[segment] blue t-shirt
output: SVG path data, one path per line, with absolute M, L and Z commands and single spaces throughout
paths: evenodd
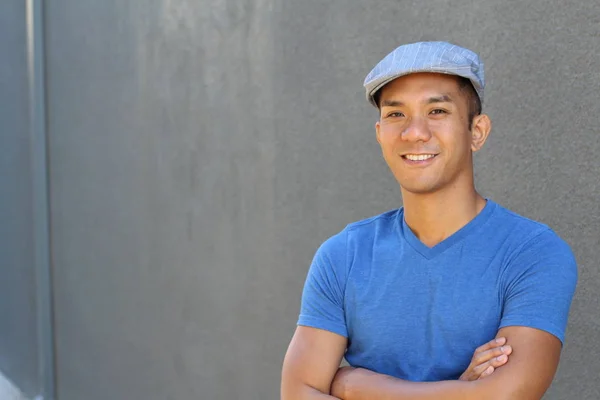
M 351 224 L 321 245 L 312 262 L 304 288 L 298 324 L 331 331 L 348 338 L 348 347 L 345 357 L 350 365 L 413 381 L 433 381 L 457 379 L 468 366 L 475 348 L 494 338 L 499 328 L 516 325 L 531 327 L 549 332 L 563 341 L 570 307 L 577 281 L 577 265 L 570 247 L 548 227 L 518 215 L 489 200 L 486 206 L 472 221 L 448 238 L 431 248 L 423 244 L 405 223 L 403 209 L 394 210 L 369 219 Z

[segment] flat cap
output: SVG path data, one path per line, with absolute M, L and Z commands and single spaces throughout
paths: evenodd
M 374 99 L 375 93 L 388 83 L 397 78 L 409 74 L 421 72 L 427 72 L 449 74 L 455 75 L 469 79 L 472 83 L 482 103 L 484 91 L 484 67 L 478 55 L 471 50 L 446 42 L 434 41 L 432 42 L 421 42 L 403 45 L 395 49 L 379 62 L 366 77 L 364 83 L 367 98 L 372 105 L 377 106 Z

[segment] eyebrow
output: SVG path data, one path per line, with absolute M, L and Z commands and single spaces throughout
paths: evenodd
M 453 101 L 452 97 L 447 94 L 440 94 L 442 95 L 431 97 L 426 100 L 426 104 L 443 103 L 452 103 Z M 405 105 L 401 101 L 395 100 L 383 100 L 381 103 L 381 107 L 400 107 Z
M 452 98 L 447 94 L 443 94 L 437 97 L 432 97 L 428 99 L 426 103 L 429 104 L 436 103 L 440 103 L 453 102 Z
M 394 100 L 383 100 L 381 103 L 381 107 L 399 107 L 405 105 L 402 102 Z

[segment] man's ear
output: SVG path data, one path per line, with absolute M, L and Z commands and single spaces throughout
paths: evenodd
M 379 120 L 375 123 L 376 137 L 377 141 L 381 146 L 380 131 L 380 121 Z
M 492 126 L 490 118 L 486 114 L 482 114 L 477 116 L 473 119 L 471 131 L 471 148 L 473 152 L 475 152 L 481 149 L 485 143 L 491 131 Z

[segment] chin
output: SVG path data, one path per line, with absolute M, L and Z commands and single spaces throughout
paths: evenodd
M 403 182 L 405 183 L 400 183 L 400 186 L 403 193 L 408 193 L 412 194 L 421 195 L 431 194 L 438 191 L 440 188 L 437 184 L 428 184 L 420 183 L 420 184 L 412 182 L 408 183 Z

